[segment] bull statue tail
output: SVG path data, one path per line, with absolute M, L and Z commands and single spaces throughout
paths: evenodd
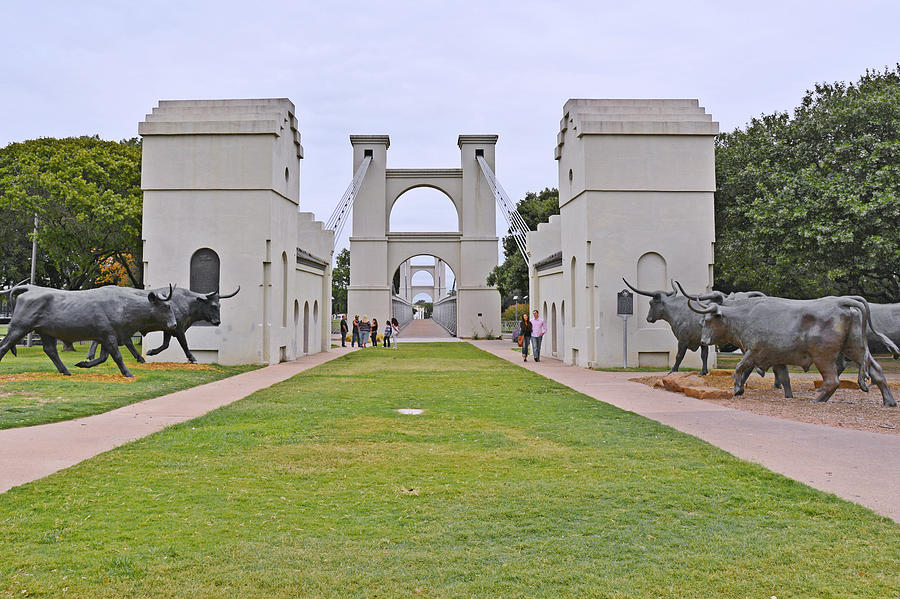
M 900 358 L 900 349 L 891 339 L 875 328 L 871 318 L 871 313 L 869 304 L 867 300 L 860 296 L 846 296 L 862 305 L 865 318 L 869 328 L 879 339 L 885 346 L 892 355 L 894 359 Z

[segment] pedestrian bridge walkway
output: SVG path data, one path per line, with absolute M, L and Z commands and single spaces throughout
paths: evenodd
M 400 338 L 400 342 L 419 342 L 434 341 L 448 342 L 460 341 L 455 337 L 451 336 L 449 332 L 438 324 L 432 319 L 413 319 L 401 329 Z

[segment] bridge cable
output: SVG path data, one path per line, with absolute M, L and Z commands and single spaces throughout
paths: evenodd
M 530 260 L 527 248 L 527 234 L 530 230 L 527 224 L 516 209 L 515 205 L 502 187 L 483 156 L 477 156 L 476 158 L 495 198 L 497 204 L 508 223 L 510 232 L 526 264 L 530 266 Z
M 368 167 L 372 160 L 372 156 L 366 156 L 358 168 L 352 180 L 325 226 L 326 229 L 334 231 L 333 249 L 337 245 L 341 232 L 347 221 L 355 200 L 364 178 Z

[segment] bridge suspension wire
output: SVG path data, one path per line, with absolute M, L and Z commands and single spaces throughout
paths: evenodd
M 526 264 L 530 266 L 530 260 L 527 248 L 527 234 L 530 230 L 527 224 L 517 211 L 515 205 L 510 199 L 482 155 L 476 158 L 494 195 L 497 204 L 509 224 L 509 229 Z
M 355 198 L 359 190 L 366 173 L 368 167 L 372 160 L 372 156 L 366 156 L 358 168 L 352 180 L 325 226 L 326 229 L 334 231 L 333 249 L 337 245 L 341 232 L 345 225 L 352 209 Z

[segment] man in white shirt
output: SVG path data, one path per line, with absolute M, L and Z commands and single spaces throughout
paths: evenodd
M 539 311 L 535 310 L 533 312 L 531 340 L 533 349 L 534 361 L 539 363 L 541 346 L 543 336 L 546 332 L 546 325 L 543 319 L 539 315 Z

